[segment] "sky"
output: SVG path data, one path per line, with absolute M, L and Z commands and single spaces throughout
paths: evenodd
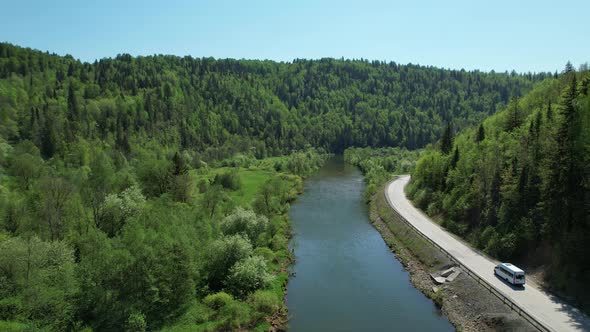
M 170 54 L 182 56 L 249 59 L 267 59 L 279 61 L 291 61 L 297 58 L 317 59 L 325 57 L 392 61 L 466 70 L 534 72 L 562 70 L 567 60 L 577 65 L 590 61 L 590 0 L 544 0 L 398 1 L 394 0 L 330 1 L 317 0 L 231 1 L 227 0 L 203 1 L 103 0 L 99 1 L 69 0 L 0 0 L 0 41 L 64 55 L 69 54 L 85 62 L 124 53 L 135 55 Z

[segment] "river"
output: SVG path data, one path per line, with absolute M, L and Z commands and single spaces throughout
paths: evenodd
M 453 326 L 440 313 L 432 302 L 411 285 L 408 273 L 392 254 L 380 235 L 369 222 L 367 208 L 361 197 L 365 186 L 362 175 L 356 167 L 344 163 L 342 157 L 337 156 L 328 161 L 318 173 L 305 181 L 305 191 L 290 208 L 290 217 L 294 234 L 291 245 L 295 252 L 296 260 L 288 286 L 287 304 L 289 311 L 289 331 L 423 331 L 454 331 Z

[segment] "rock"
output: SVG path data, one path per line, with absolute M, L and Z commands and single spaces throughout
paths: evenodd
M 441 272 L 440 275 L 443 277 L 447 277 L 453 273 L 455 271 L 453 267 L 451 268 L 450 268 Z
M 446 278 L 438 276 L 437 277 L 433 277 L 434 281 L 438 284 L 442 284 L 445 283 L 446 279 Z
M 451 282 L 455 280 L 461 272 L 459 269 L 456 269 L 453 273 L 446 278 L 446 282 Z
M 434 287 L 433 285 L 432 290 L 434 293 L 438 292 L 439 288 L 435 286 Z

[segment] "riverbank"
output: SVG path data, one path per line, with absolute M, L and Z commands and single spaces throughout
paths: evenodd
M 521 318 L 483 287 L 463 272 L 452 282 L 441 287 L 432 281 L 430 274 L 439 270 L 452 263 L 446 256 L 420 236 L 397 216 L 387 202 L 384 192 L 387 183 L 379 188 L 369 201 L 369 212 L 371 222 L 378 231 L 397 258 L 410 273 L 413 285 L 437 304 L 455 327 L 458 331 L 501 331 L 505 330 L 534 331 L 534 327 Z
M 292 246 L 296 259 L 288 286 L 289 332 L 338 331 L 388 331 L 393 325 L 396 329 L 441 332 L 454 331 L 452 324 L 437 311 L 434 304 L 410 283 L 409 274 L 398 260 L 393 257 L 389 248 L 368 218 L 368 208 L 363 197 L 366 184 L 359 169 L 344 162 L 342 156 L 335 156 L 317 173 L 304 181 L 304 192 L 291 206 L 289 213 L 293 233 Z

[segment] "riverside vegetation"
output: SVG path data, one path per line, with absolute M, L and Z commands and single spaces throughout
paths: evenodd
M 251 329 L 265 330 L 285 312 L 282 302 L 290 257 L 288 249 L 289 225 L 285 215 L 289 202 L 301 189 L 301 178 L 319 168 L 328 152 L 340 152 L 350 146 L 420 148 L 439 137 L 449 121 L 459 128 L 475 125 L 506 105 L 512 97 L 522 95 L 551 74 L 482 73 L 361 60 L 297 60 L 292 63 L 166 56 L 132 57 L 125 54 L 87 64 L 68 56 L 58 56 L 0 42 L 0 329 L 17 331 L 196 330 Z

